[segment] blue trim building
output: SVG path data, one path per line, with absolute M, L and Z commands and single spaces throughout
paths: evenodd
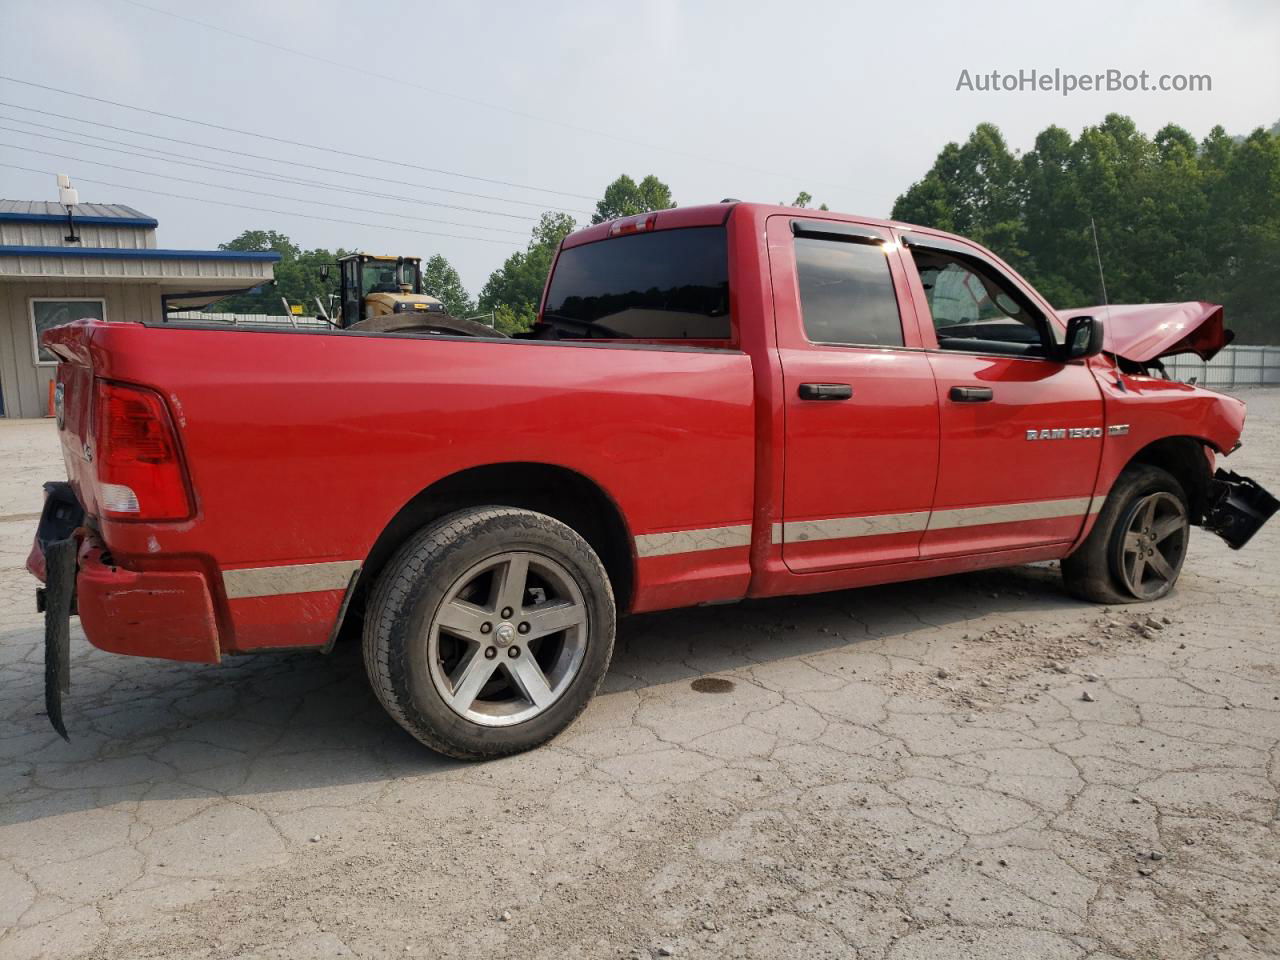
M 47 413 L 49 383 L 56 366 L 51 356 L 37 342 L 42 330 L 83 316 L 115 321 L 162 321 L 166 310 L 199 310 L 227 296 L 271 282 L 278 253 L 159 248 L 156 241 L 156 220 L 128 206 L 111 204 L 76 204 L 69 209 L 51 202 L 0 200 L 0 416 L 39 417 Z

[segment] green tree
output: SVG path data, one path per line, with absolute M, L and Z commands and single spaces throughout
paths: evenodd
M 317 313 L 315 298 L 319 297 L 328 310 L 330 294 L 337 295 L 339 287 L 338 273 L 332 266 L 338 257 L 346 255 L 346 251 L 340 249 L 335 253 L 325 249 L 303 250 L 284 234 L 269 230 L 247 230 L 231 241 L 219 245 L 219 249 L 247 252 L 277 252 L 282 259 L 274 265 L 275 285 L 265 285 L 256 292 L 235 295 L 218 302 L 212 309 L 216 312 L 278 314 L 285 312 L 281 297 L 287 298 L 290 304 L 302 304 L 306 314 Z M 330 277 L 326 280 L 320 278 L 320 267 L 330 265 Z
M 1280 274 L 1280 136 L 1258 128 L 1232 149 L 1209 195 L 1206 234 L 1209 298 L 1224 304 L 1228 325 L 1235 329 L 1241 342 L 1280 343 L 1280 314 L 1276 310 L 1275 283 Z
M 999 250 L 1005 257 L 1021 251 L 1022 198 L 1025 188 L 1020 164 L 1005 142 L 998 128 L 989 122 L 978 125 L 964 144 L 948 143 L 939 154 L 933 166 L 921 181 L 914 184 L 895 202 L 892 213 L 894 219 L 934 226 L 965 235 Z
M 1032 150 L 1019 159 L 1009 151 L 996 127 L 980 124 L 964 144 L 944 145 L 931 169 L 894 202 L 893 217 L 967 235 L 995 249 L 1057 306 L 1083 306 L 1102 301 L 1092 236 L 1095 224 L 1111 302 L 1154 302 L 1201 298 L 1224 304 L 1228 323 L 1241 342 L 1280 343 L 1280 320 L 1274 308 L 1274 277 L 1280 276 L 1280 132 L 1259 128 L 1245 137 L 1230 137 L 1219 125 L 1199 144 L 1186 130 L 1171 123 L 1149 138 L 1127 117 L 1112 113 L 1074 138 L 1058 126 L 1041 131 Z
M 622 174 L 605 189 L 602 199 L 598 202 L 591 220 L 593 224 L 616 218 L 676 207 L 669 186 L 652 174 L 645 177 L 638 184 L 628 175 Z
M 800 191 L 794 202 L 789 205 L 796 208 L 808 208 L 811 203 L 813 198 L 811 194 L 806 191 Z M 830 208 L 823 202 L 817 209 L 822 211 L 826 211 Z M 780 201 L 778 205 L 783 206 L 787 205 Z
M 526 304 L 518 309 L 506 304 L 499 304 L 494 311 L 494 326 L 499 332 L 509 334 L 524 332 L 530 329 L 536 320 L 537 314 L 537 307 L 532 304 Z
M 442 254 L 435 254 L 427 260 L 422 269 L 422 277 L 423 291 L 441 300 L 449 314 L 456 317 L 466 317 L 474 312 L 474 306 L 456 270 Z
M 1036 137 L 1034 149 L 1022 157 L 1022 171 L 1025 187 L 1024 229 L 1023 236 L 1027 257 L 1017 268 L 1038 280 L 1038 290 L 1053 303 L 1062 304 L 1088 303 L 1099 297 L 1088 212 L 1081 198 L 1073 160 L 1073 139 L 1065 129 L 1051 125 Z
M 530 327 L 536 315 L 551 264 L 560 243 L 576 226 L 574 219 L 565 213 L 545 212 L 534 229 L 526 250 L 511 254 L 499 269 L 491 274 L 480 294 L 479 309 L 495 312 L 497 328 L 505 332 L 519 332 Z

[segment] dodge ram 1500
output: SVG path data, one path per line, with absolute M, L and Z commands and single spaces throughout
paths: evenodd
M 69 617 L 76 612 L 90 643 L 108 652 L 196 661 L 285 647 L 327 651 L 344 635 L 361 636 L 369 679 L 390 715 L 426 745 L 459 757 L 489 757 L 533 747 L 564 729 L 584 708 L 608 669 L 617 615 L 746 598 L 827 591 L 1057 559 L 1068 591 L 1104 603 L 1157 600 L 1175 586 L 1194 524 L 1240 548 L 1277 507 L 1265 490 L 1215 465 L 1238 445 L 1246 408 L 1241 401 L 1164 377 L 1159 358 L 1184 351 L 1209 358 L 1229 340 L 1221 308 L 1203 302 L 1058 311 L 990 250 L 933 229 L 824 212 L 731 202 L 662 211 L 591 226 L 565 238 L 553 263 L 534 331 L 514 338 L 163 323 L 79 321 L 44 334 L 58 360 L 55 410 L 69 480 L 50 484 L 29 567 L 44 583 L 48 713 L 65 737 L 60 694 L 67 689 Z

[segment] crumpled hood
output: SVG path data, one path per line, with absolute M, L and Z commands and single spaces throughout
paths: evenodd
M 1061 312 L 1064 322 L 1074 316 L 1091 316 L 1101 319 L 1104 325 L 1104 350 L 1138 363 L 1182 353 L 1192 353 L 1208 361 L 1233 339 L 1234 334 L 1224 327 L 1223 306 L 1206 302 L 1190 301 L 1179 303 L 1098 306 Z

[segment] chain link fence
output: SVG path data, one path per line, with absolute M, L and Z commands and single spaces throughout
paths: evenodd
M 1192 355 L 1180 355 L 1164 360 L 1165 368 L 1171 378 L 1213 388 L 1230 388 L 1251 386 L 1280 385 L 1280 346 L 1231 345 L 1225 348 L 1210 361 L 1206 362 Z

